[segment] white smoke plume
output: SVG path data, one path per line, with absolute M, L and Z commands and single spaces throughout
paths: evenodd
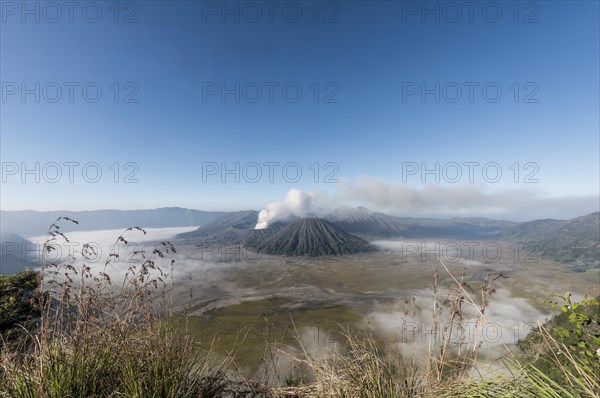
M 272 202 L 266 205 L 264 209 L 259 212 L 258 219 L 255 229 L 263 229 L 268 227 L 270 223 L 280 220 L 286 220 L 293 216 L 301 217 L 305 216 L 311 211 L 313 195 L 309 193 L 304 193 L 298 189 L 292 188 L 287 193 L 283 200 L 276 202 Z
M 542 191 L 531 189 L 491 189 L 477 184 L 459 185 L 424 184 L 419 187 L 397 183 L 392 183 L 369 176 L 360 176 L 353 180 L 345 179 L 340 181 L 336 195 L 336 202 L 359 203 L 377 210 L 397 215 L 431 216 L 435 217 L 460 216 L 481 216 L 495 218 L 501 217 L 512 219 L 530 220 L 536 218 L 572 218 L 598 210 L 598 195 L 553 197 Z
M 598 195 L 576 196 L 551 196 L 544 192 L 531 189 L 490 189 L 476 184 L 447 186 L 431 184 L 416 187 L 406 184 L 394 183 L 368 176 L 360 176 L 354 179 L 341 178 L 333 193 L 314 191 L 305 193 L 295 188 L 290 190 L 282 201 L 269 203 L 259 214 L 257 229 L 266 228 L 271 222 L 288 219 L 292 216 L 305 216 L 309 214 L 324 214 L 337 207 L 350 207 L 365 206 L 373 210 L 399 216 L 414 216 L 447 218 L 457 216 L 467 217 L 474 216 L 509 219 L 517 221 L 527 221 L 538 218 L 552 218 L 567 219 L 598 211 Z

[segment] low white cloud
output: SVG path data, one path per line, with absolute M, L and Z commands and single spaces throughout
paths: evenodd
M 471 304 L 466 301 L 463 305 L 463 329 L 462 333 L 456 324 L 449 329 L 449 339 L 454 347 L 461 339 L 461 332 L 464 338 L 463 343 L 464 347 L 474 347 L 481 342 L 487 354 L 493 355 L 500 352 L 510 345 L 525 337 L 536 325 L 537 321 L 544 321 L 548 316 L 534 307 L 524 298 L 510 296 L 510 291 L 504 288 L 497 288 L 495 293 L 491 296 L 489 305 L 485 311 L 485 318 L 484 322 L 478 322 L 479 311 Z M 444 328 L 448 323 L 449 319 L 447 306 L 443 306 L 443 310 L 439 318 L 439 326 L 435 329 L 436 333 L 432 327 L 432 293 L 430 289 L 422 289 L 412 293 L 415 300 L 414 314 L 409 300 L 408 309 L 403 303 L 373 311 L 369 316 L 370 324 L 373 329 L 387 337 L 387 341 L 393 341 L 397 350 L 409 355 L 414 349 L 417 358 L 426 358 L 431 342 L 438 348 L 443 338 Z M 443 303 L 447 293 L 441 289 L 438 293 L 438 303 Z M 478 294 L 474 293 L 473 298 Z
M 115 243 L 118 237 L 122 234 L 129 241 L 139 243 L 161 240 L 167 240 L 172 238 L 178 234 L 193 231 L 199 227 L 166 227 L 164 228 L 144 228 L 145 234 L 141 231 L 135 230 L 124 232 L 125 229 L 96 230 L 88 231 L 75 231 L 67 233 L 67 238 L 72 242 L 80 244 L 94 242 L 101 246 L 106 247 L 110 246 Z M 43 244 L 47 237 L 46 235 L 29 237 L 29 241 L 39 244 Z
M 425 184 L 420 187 L 415 187 L 405 184 L 392 183 L 369 176 L 360 176 L 354 180 L 341 180 L 336 194 L 341 200 L 373 207 L 380 211 L 403 215 L 474 216 L 501 217 L 528 220 L 535 218 L 571 218 L 598 210 L 598 195 L 578 196 L 550 197 L 543 192 L 531 189 L 491 190 L 478 185 L 460 185 L 452 186 L 436 184 Z

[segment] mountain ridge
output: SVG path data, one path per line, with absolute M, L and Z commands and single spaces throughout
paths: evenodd
M 367 241 L 371 240 L 400 238 L 409 239 L 449 238 L 464 239 L 495 239 L 537 243 L 540 255 L 565 263 L 572 263 L 581 270 L 600 266 L 600 211 L 567 220 L 551 219 L 539 219 L 523 222 L 497 220 L 481 217 L 455 217 L 448 219 L 398 217 L 374 211 L 365 207 L 349 208 L 340 207 L 329 212 L 322 218 L 344 232 Z M 276 221 L 265 230 L 254 230 L 259 212 L 254 209 L 234 212 L 213 212 L 187 209 L 178 207 L 165 207 L 157 209 L 137 210 L 100 210 L 75 212 L 51 211 L 47 212 L 29 211 L 0 211 L 1 230 L 6 238 L 8 229 L 20 238 L 45 234 L 49 225 L 59 217 L 69 217 L 78 220 L 80 224 L 63 223 L 61 231 L 67 233 L 71 231 L 122 228 L 140 226 L 148 228 L 157 227 L 200 226 L 197 230 L 175 236 L 178 240 L 219 244 L 236 244 L 257 247 L 294 221 Z
M 600 268 L 600 212 L 595 212 L 568 220 L 544 219 L 534 220 L 517 225 L 507 231 L 503 237 L 509 239 L 535 243 L 541 255 L 551 258 L 558 262 L 575 264 L 578 270 L 582 271 L 588 268 Z
M 39 254 L 37 245 L 31 242 L 19 235 L 8 231 L 0 232 L 0 274 L 11 274 L 17 272 L 21 269 L 26 268 L 33 268 L 39 266 Z

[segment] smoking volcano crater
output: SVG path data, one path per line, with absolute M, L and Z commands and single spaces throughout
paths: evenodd
M 375 247 L 365 240 L 344 231 L 327 220 L 316 218 L 300 218 L 291 222 L 277 232 L 262 239 L 256 239 L 248 243 L 248 247 L 260 253 L 285 256 L 308 256 L 312 257 L 325 256 L 346 255 L 376 251 Z

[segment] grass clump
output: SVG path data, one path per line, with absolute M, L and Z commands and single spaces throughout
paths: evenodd
M 40 314 L 36 300 L 36 291 L 38 284 L 38 273 L 30 269 L 24 269 L 15 274 L 9 275 L 4 275 L 0 274 L 0 349 L 9 342 L 13 348 L 26 343 L 27 334 L 25 327 L 31 327 Z
M 150 251 L 136 250 L 123 257 L 124 247 L 129 244 L 124 234 L 120 235 L 102 268 L 89 264 L 97 253 L 92 245 L 83 245 L 79 259 L 71 256 L 67 259 L 47 260 L 47 254 L 58 250 L 60 243 L 70 242 L 59 230 L 59 222 L 77 222 L 66 218 L 59 218 L 50 228 L 43 249 L 45 254 L 42 268 L 38 275 L 37 296 L 39 319 L 28 333 L 31 343 L 18 349 L 4 347 L 0 357 L 0 396 L 14 398 L 114 397 L 149 397 L 182 398 L 219 396 L 229 387 L 223 365 L 212 358 L 210 352 L 196 344 L 189 333 L 176 322 L 170 312 L 169 277 L 172 285 L 173 260 L 168 259 L 175 249 L 169 242 L 163 242 Z M 111 280 L 107 269 L 124 265 L 125 276 L 119 282 Z M 142 228 L 129 228 L 126 232 L 136 231 L 146 234 Z

